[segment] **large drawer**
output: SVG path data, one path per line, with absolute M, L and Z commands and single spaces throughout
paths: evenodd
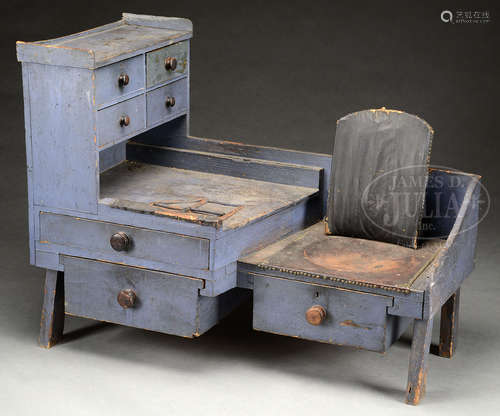
M 177 264 L 199 269 L 208 269 L 209 263 L 209 240 L 205 239 L 166 232 L 157 231 L 107 222 L 90 220 L 64 215 L 40 212 L 40 242 L 49 245 L 56 244 L 61 253 L 94 258 L 135 265 L 134 259 L 145 260 L 147 265 L 147 261 L 158 262 L 165 264 Z M 110 245 L 110 238 L 117 233 L 124 233 L 128 243 L 123 251 L 117 251 Z
M 110 102 L 126 95 L 141 91 L 145 88 L 145 79 L 144 54 L 115 63 L 100 68 L 95 71 L 96 104 L 99 105 Z
M 234 289 L 220 296 L 211 298 L 198 295 L 203 285 L 203 280 L 91 260 L 63 256 L 64 268 L 65 310 L 67 314 L 90 318 L 187 337 L 197 336 L 207 331 L 243 300 L 246 294 L 240 289 Z
M 97 112 L 97 144 L 100 147 L 120 142 L 124 138 L 129 136 L 145 128 L 145 96 L 142 94 L 138 96 L 103 109 Z
M 188 54 L 189 42 L 185 41 L 159 49 L 150 52 L 146 54 L 146 84 L 148 88 L 168 81 L 183 75 L 187 75 L 188 71 Z
M 166 121 L 181 115 L 186 114 L 188 105 L 188 81 L 186 77 L 182 79 L 151 91 L 147 93 L 147 126 L 150 127 L 162 121 Z
M 392 305 L 392 297 L 337 288 L 254 274 L 254 302 L 253 323 L 254 329 L 306 339 L 341 345 L 347 345 L 375 351 L 383 352 L 403 333 L 410 321 L 404 318 L 387 315 L 387 307 Z M 314 325 L 308 321 L 306 314 L 317 320 Z

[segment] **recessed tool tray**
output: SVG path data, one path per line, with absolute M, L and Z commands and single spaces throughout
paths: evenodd
M 234 229 L 270 215 L 280 210 L 297 203 L 317 193 L 317 188 L 288 185 L 210 173 L 126 161 L 101 174 L 101 203 L 115 208 L 177 219 L 225 229 Z

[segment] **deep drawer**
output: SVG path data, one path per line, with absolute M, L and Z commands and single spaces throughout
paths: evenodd
M 201 269 L 208 269 L 209 261 L 209 240 L 207 239 L 145 229 L 106 222 L 90 220 L 64 215 L 40 212 L 40 241 L 47 245 L 56 244 L 61 253 L 94 258 L 135 265 L 134 259 L 158 262 L 165 264 L 176 264 Z M 123 251 L 115 251 L 110 244 L 111 236 L 120 232 L 124 233 L 129 241 L 128 248 Z M 64 250 L 69 247 L 73 250 Z
M 398 317 L 387 315 L 387 307 L 392 305 L 392 297 L 372 294 L 312 284 L 254 274 L 254 302 L 253 323 L 254 329 L 290 336 L 336 344 L 347 345 L 375 351 L 383 352 L 395 341 L 408 325 L 409 321 Z M 308 322 L 305 315 L 309 310 L 313 317 L 318 317 L 318 306 L 326 313 L 321 323 L 314 325 Z M 315 307 L 316 314 L 312 314 L 311 307 Z
M 191 337 L 201 335 L 216 324 L 249 296 L 243 289 L 234 289 L 216 297 L 205 297 L 198 294 L 203 285 L 203 280 L 96 261 L 65 256 L 63 260 L 65 268 L 64 276 L 65 310 L 67 314 L 79 316 L 141 328 L 187 337 Z
M 135 57 L 128 59 L 106 66 L 100 68 L 95 71 L 96 104 L 99 105 L 118 99 L 125 95 L 145 89 L 145 78 L 144 55 L 140 55 Z
M 118 143 L 121 139 L 145 128 L 145 98 L 143 94 L 141 95 L 106 108 L 97 112 L 97 144 L 100 147 L 114 143 Z
M 148 88 L 157 85 L 188 73 L 188 49 L 189 45 L 188 41 L 184 41 L 150 52 L 146 54 L 146 83 Z M 174 65 L 176 69 L 172 69 Z
M 203 281 L 199 279 L 182 277 L 174 275 L 112 264 L 70 257 L 64 257 L 65 275 L 65 311 L 69 314 L 158 331 L 189 337 L 198 332 L 199 325 L 197 316 L 198 306 L 198 290 L 203 287 Z M 126 291 L 128 297 L 134 299 L 134 305 L 125 308 L 119 304 L 118 297 L 121 291 Z M 124 298 L 122 294 L 122 303 Z
M 165 120 L 167 120 L 186 113 L 188 104 L 187 95 L 187 78 L 182 79 L 147 93 L 147 127 L 151 126 Z

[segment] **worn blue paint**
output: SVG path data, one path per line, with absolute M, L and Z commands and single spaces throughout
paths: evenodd
M 188 110 L 188 102 L 187 89 L 188 79 L 184 78 L 151 91 L 147 93 L 146 103 L 147 107 L 147 126 L 150 127 L 177 117 L 182 114 L 186 114 Z M 175 105 L 172 107 L 166 107 L 166 101 L 167 97 L 175 97 Z
M 476 224 L 478 217 L 478 202 L 480 189 L 479 176 L 462 173 L 441 171 L 444 184 L 454 181 L 464 185 L 459 187 L 428 188 L 427 193 L 436 193 L 442 201 L 457 201 L 457 213 L 453 218 L 454 222 L 444 247 L 433 261 L 421 273 L 409 289 L 409 293 L 388 292 L 382 288 L 372 287 L 364 287 L 363 291 L 376 294 L 390 294 L 394 299 L 394 304 L 389 307 L 387 312 L 392 315 L 420 319 L 426 318 L 436 313 L 452 293 L 456 291 L 467 275 L 472 271 L 477 229 Z M 255 264 L 248 263 L 243 257 L 238 263 L 239 287 L 253 288 L 252 272 L 263 273 L 261 269 Z M 316 283 L 318 279 L 299 274 L 292 274 L 286 271 L 266 270 L 268 276 L 283 277 L 310 283 Z M 348 289 L 355 289 L 360 287 L 352 284 L 323 280 L 321 284 Z M 440 218 L 432 217 L 428 220 L 434 222 L 441 231 L 445 227 L 438 224 L 442 221 L 446 224 L 451 220 L 447 217 Z M 452 175 L 456 179 L 449 179 Z M 428 195 L 428 199 L 435 198 Z
M 99 201 L 99 173 L 124 159 L 126 150 L 118 145 L 111 152 L 110 147 L 146 129 L 145 53 L 184 39 L 183 46 L 189 50 L 190 22 L 186 19 L 167 18 L 157 19 L 134 15 L 124 15 L 124 19 L 119 22 L 55 40 L 29 44 L 18 42 L 18 59 L 23 62 L 23 84 L 24 88 L 29 198 L 30 242 L 30 260 L 32 264 L 47 265 L 47 255 L 40 264 L 36 260 L 35 242 L 39 240 L 38 214 L 40 210 L 59 212 L 71 215 L 82 215 L 101 220 L 110 218 L 100 214 Z M 114 64 L 107 60 L 97 63 L 93 49 L 75 48 L 82 39 L 114 38 L 109 34 L 116 30 L 128 30 L 130 34 L 137 32 L 137 41 L 131 38 L 124 53 L 118 47 L 117 52 L 121 59 Z M 187 77 L 181 84 L 183 97 L 177 97 L 180 103 L 185 103 L 184 112 L 178 111 L 168 119 L 187 113 L 189 102 Z M 156 42 L 149 37 L 146 46 L 130 52 L 130 48 L 144 43 L 145 35 L 141 28 L 155 28 L 152 33 L 163 33 Z M 118 87 L 118 76 L 122 73 L 129 75 L 129 85 Z M 130 115 L 130 125 L 125 127 L 118 125 L 121 115 Z M 130 213 L 120 222 L 133 225 Z M 97 42 L 92 47 L 107 53 Z M 181 37 L 172 35 L 172 31 L 182 31 Z M 187 117 L 182 117 L 182 125 L 187 126 Z M 164 35 L 170 40 L 162 40 Z
M 380 352 L 384 352 L 391 342 L 387 340 L 388 332 L 386 328 L 394 322 L 386 313 L 386 308 L 392 304 L 392 298 L 388 296 L 377 295 L 342 289 L 328 287 L 317 284 L 308 284 L 286 279 L 272 278 L 261 275 L 254 275 L 254 296 L 253 325 L 255 329 L 312 340 L 335 344 L 352 346 Z M 325 321 L 318 325 L 311 325 L 306 319 L 305 313 L 312 305 L 321 305 L 327 312 Z
M 406 397 L 406 404 L 417 405 L 425 393 L 430 348 L 432 337 L 433 318 L 428 319 L 416 319 L 414 323 L 413 334 L 410 356 Z
M 248 292 L 241 289 L 235 289 L 217 297 L 201 296 L 199 292 L 203 287 L 203 280 L 172 274 L 71 257 L 64 256 L 63 261 L 65 266 L 64 281 L 66 314 L 74 315 L 188 337 L 199 336 L 216 324 L 244 300 L 248 297 Z M 137 297 L 136 306 L 124 310 L 117 302 L 117 294 L 123 289 L 132 289 Z
M 49 347 L 62 336 L 62 300 L 66 300 L 66 313 L 189 337 L 197 336 L 208 330 L 254 291 L 254 325 L 256 329 L 318 341 L 341 344 L 385 352 L 415 318 L 416 322 L 409 372 L 408 402 L 417 403 L 425 386 L 421 377 L 426 372 L 433 317 L 472 271 L 478 219 L 479 177 L 462 173 L 432 170 L 429 177 L 445 184 L 437 190 L 427 187 L 426 204 L 457 202 L 457 213 L 443 217 L 429 216 L 423 222 L 429 226 L 421 237 L 441 237 L 447 240 L 443 249 L 407 290 L 390 292 L 382 287 L 364 287 L 353 281 L 324 280 L 297 270 L 263 270 L 241 257 L 321 220 L 326 214 L 332 156 L 193 137 L 189 137 L 189 40 L 192 36 L 192 23 L 186 19 L 124 14 L 121 21 L 77 34 L 42 42 L 17 44 L 18 58 L 22 63 L 26 131 L 30 248 L 30 263 L 48 269 L 40 338 L 41 345 Z M 134 159 L 134 163 L 156 164 L 196 172 L 209 172 L 233 178 L 247 178 L 263 187 L 282 183 L 305 194 L 279 207 L 266 210 L 231 227 L 208 225 L 202 221 L 163 216 L 155 212 L 113 208 L 112 198 L 99 198 L 105 187 L 99 175 L 127 159 Z M 109 245 L 109 237 L 119 230 L 127 233 L 134 243 L 128 252 L 116 252 Z M 316 303 L 328 310 L 324 325 L 313 326 L 305 320 L 305 310 Z M 121 289 L 136 289 L 139 301 L 135 308 L 123 310 L 115 299 Z M 182 62 L 179 71 L 165 74 L 164 59 L 172 51 L 178 53 Z M 125 72 L 130 77 L 129 85 L 120 88 L 117 77 Z M 164 106 L 166 95 L 175 96 L 176 106 L 169 109 Z M 120 127 L 119 118 L 126 115 L 132 119 L 128 127 Z M 163 185 L 147 176 L 146 188 Z M 129 173 L 116 169 L 120 176 L 110 178 L 118 181 Z M 225 206 L 221 201 L 207 201 L 214 206 Z M 120 166 L 133 171 L 133 163 Z M 458 178 L 462 186 L 452 186 Z M 132 137 L 137 144 L 126 144 Z
M 99 152 L 99 172 L 102 172 L 112 167 L 117 165 L 122 162 L 126 159 L 126 142 L 121 142 L 117 144 L 109 147 Z
M 17 42 L 17 55 L 19 61 L 80 68 L 94 69 L 179 42 L 190 39 L 192 35 L 192 24 L 188 19 L 170 18 L 157 19 L 156 17 L 124 14 L 122 20 L 72 35 L 44 41 L 34 42 Z
M 125 22 L 129 24 L 142 25 L 151 27 L 155 27 L 168 29 L 175 30 L 191 32 L 193 31 L 193 25 L 190 20 L 185 18 L 171 17 L 156 16 L 140 15 L 128 13 L 123 13 L 122 17 Z
M 415 323 L 409 366 L 406 402 L 416 406 L 424 395 L 429 358 L 433 319 L 447 301 L 460 290 L 460 285 L 473 269 L 477 230 L 480 185 L 478 176 L 463 173 L 440 171 L 433 175 L 439 175 L 444 186 L 427 188 L 427 201 L 454 201 L 457 205 L 455 214 L 443 217 L 438 213 L 427 218 L 427 223 L 435 226 L 432 230 L 446 238 L 446 242 L 432 262 L 423 270 L 405 293 L 392 292 L 381 287 L 363 287 L 354 292 L 356 281 L 342 283 L 323 280 L 321 275 L 309 276 L 301 270 L 278 270 L 261 268 L 245 259 L 238 263 L 238 286 L 254 289 L 254 328 L 265 331 L 313 340 L 384 351 L 401 335 L 413 319 Z M 319 326 L 311 326 L 304 318 L 305 311 L 313 305 L 321 305 L 326 309 L 327 319 Z M 362 328 L 374 328 L 374 332 L 352 332 L 339 326 L 338 320 L 355 316 L 358 321 L 348 318 L 354 322 L 369 322 Z M 453 330 L 447 329 L 447 324 L 441 327 L 440 342 L 450 345 L 456 335 L 456 322 L 452 322 Z M 351 301 L 333 297 L 324 293 L 335 294 L 334 290 L 342 290 L 346 293 L 360 293 L 364 298 Z M 380 294 L 387 302 L 383 307 L 376 307 Z M 449 186 L 453 182 L 463 186 Z M 436 237 L 433 233 L 425 236 Z
M 189 63 L 188 56 L 189 42 L 185 41 L 146 53 L 146 86 L 149 88 L 177 78 L 186 74 L 189 70 Z M 165 60 L 168 58 L 172 58 L 176 59 L 176 69 L 165 69 Z
M 321 217 L 326 216 L 326 212 L 332 157 L 329 155 L 263 146 L 259 146 L 241 143 L 237 142 L 232 139 L 222 140 L 211 139 L 182 135 L 178 135 L 166 134 L 162 128 L 156 128 L 148 131 L 137 136 L 134 141 L 148 144 L 165 146 L 173 148 L 183 149 L 223 155 L 235 156 L 257 160 L 270 161 L 322 169 L 323 173 L 320 177 L 320 181 L 319 186 L 322 210 Z M 266 180 L 273 180 L 269 176 Z
M 34 197 L 33 203 L 47 208 L 51 207 L 67 209 L 76 212 L 97 213 L 97 195 L 98 191 L 97 172 L 97 153 L 95 149 L 96 125 L 93 103 L 93 87 L 92 72 L 85 69 L 36 64 L 25 64 L 27 68 L 29 83 L 30 118 L 26 123 L 30 125 L 29 138 L 31 144 L 33 193 Z
M 26 161 L 27 167 L 28 216 L 29 232 L 29 258 L 31 264 L 35 264 L 35 218 L 34 220 L 35 211 L 33 208 L 34 203 L 33 170 L 33 160 L 31 138 L 31 109 L 29 89 L 29 74 L 28 65 L 22 65 L 23 94 L 24 106 L 25 130 Z
M 467 188 L 473 178 L 469 175 L 459 172 L 434 168 L 429 171 L 428 185 L 426 195 L 424 215 L 422 221 L 422 231 L 421 236 L 425 238 L 447 238 L 449 235 L 456 221 L 460 208 L 463 203 Z
M 256 159 L 245 157 L 219 154 L 159 146 L 153 146 L 132 142 L 127 145 L 127 159 L 170 167 L 200 171 L 224 175 L 304 187 L 319 188 L 323 172 L 322 168 Z
M 472 271 L 474 267 L 474 258 L 477 239 L 477 226 L 479 211 L 479 197 L 481 189 L 479 176 L 463 174 L 463 180 L 467 182 L 466 190 L 453 226 L 446 240 L 445 247 L 425 272 L 426 282 L 424 305 L 424 318 L 428 319 L 438 313 L 450 296 L 458 290 L 465 279 Z
M 145 98 L 143 94 L 104 109 L 97 112 L 97 146 L 101 148 L 118 143 L 132 136 L 145 129 L 146 124 L 145 119 Z M 129 125 L 120 125 L 120 121 L 121 117 L 129 117 Z
M 250 224 L 245 227 L 241 230 L 232 230 L 218 236 L 214 246 L 217 256 L 214 261 L 214 267 L 217 268 L 223 263 L 229 261 L 234 261 L 248 253 L 273 242 L 284 236 L 300 230 L 317 221 L 321 210 L 318 197 L 314 196 L 296 204 L 295 206 L 270 216 L 261 221 Z
M 52 270 L 47 270 L 45 275 L 44 294 L 44 298 L 41 317 L 39 343 L 41 347 L 49 348 L 58 342 L 62 338 L 64 327 L 64 278 L 63 273 Z
M 95 72 L 96 103 L 98 106 L 118 100 L 123 97 L 139 93 L 145 88 L 145 68 L 143 55 L 139 55 L 132 58 L 99 68 Z M 118 80 L 121 75 L 127 75 L 129 81 L 127 85 L 120 86 Z
M 114 209 L 99 198 L 99 174 L 123 161 L 127 157 L 125 141 L 152 128 L 166 140 L 182 140 L 172 151 L 178 157 L 169 163 L 174 167 L 213 171 L 224 174 L 310 187 L 313 196 L 316 188 L 325 191 L 323 169 L 329 170 L 329 157 L 298 152 L 233 145 L 234 156 L 222 148 L 211 152 L 201 152 L 181 146 L 189 141 L 189 41 L 193 25 L 186 19 L 160 18 L 125 14 L 122 21 L 74 35 L 37 43 L 18 43 L 18 57 L 23 64 L 29 192 L 31 261 L 36 265 L 65 273 L 67 313 L 190 336 L 202 333 L 216 323 L 245 297 L 245 291 L 237 288 L 237 258 L 242 254 L 299 229 L 321 217 L 320 197 L 299 200 L 279 211 L 273 211 L 231 230 L 216 229 L 199 224 Z M 107 293 L 125 283 L 137 285 L 143 292 L 160 296 L 135 314 L 110 307 L 114 294 Z M 128 252 L 114 252 L 109 245 L 109 237 L 116 231 L 125 231 L 134 242 Z M 154 319 L 155 312 L 164 313 L 164 303 L 179 302 L 169 319 Z M 178 54 L 178 70 L 165 73 L 164 57 Z M 165 106 L 165 96 L 175 96 L 176 104 L 171 109 Z M 119 86 L 118 76 L 128 74 L 129 85 Z M 130 118 L 129 126 L 119 126 L 122 115 Z M 53 322 L 49 318 L 42 332 L 43 337 Z M 152 40 L 151 34 L 158 34 L 158 41 Z
M 66 313 L 80 316 L 184 336 L 191 337 L 198 332 L 199 324 L 198 304 L 199 300 L 198 290 L 203 287 L 203 281 L 199 279 L 179 277 L 175 275 L 162 273 L 69 257 L 65 257 L 65 297 Z M 116 299 L 120 290 L 131 289 L 137 294 L 137 305 L 132 308 L 125 309 L 120 306 Z
M 57 245 L 78 248 L 88 249 L 101 259 L 105 259 L 112 255 L 118 263 L 127 263 L 128 259 L 140 259 L 189 266 L 193 268 L 208 269 L 209 261 L 209 251 L 210 241 L 204 238 L 184 236 L 179 234 L 155 231 L 100 221 L 87 220 L 70 216 L 47 213 L 41 212 L 40 217 L 40 246 Z M 120 252 L 114 251 L 109 242 L 110 236 L 118 232 L 125 232 L 131 241 L 130 249 Z
M 186 226 L 193 224 L 177 221 L 178 228 L 172 226 L 173 221 L 166 227 L 155 227 L 154 223 L 147 220 L 158 220 L 157 217 L 136 214 L 133 218 L 143 218 L 143 222 L 125 225 L 129 212 L 108 208 L 109 212 L 122 214 L 114 217 L 112 222 L 99 221 L 97 216 L 81 216 L 77 219 L 60 211 L 56 214 L 41 211 L 38 215 L 37 228 L 39 232 L 35 245 L 38 253 L 43 253 L 43 261 L 37 257 L 37 265 L 62 270 L 57 257 L 59 253 L 88 258 L 92 258 L 202 278 L 207 280 L 206 293 L 214 296 L 237 286 L 235 263 L 239 256 L 267 242 L 271 242 L 282 236 L 301 229 L 317 218 L 319 208 L 314 199 L 303 201 L 281 212 L 244 227 L 240 230 L 218 233 L 211 227 L 197 226 L 189 231 Z M 124 231 L 136 238 L 143 254 L 136 256 L 137 248 L 129 252 L 116 252 L 109 246 L 109 238 L 115 231 Z M 193 258 L 194 248 L 198 243 L 178 244 L 187 241 L 209 241 L 209 254 L 202 255 L 198 250 L 198 257 Z M 165 236 L 161 244 L 154 245 L 153 236 Z M 210 258 L 210 263 L 201 263 L 203 259 Z M 207 232 L 197 233 L 197 228 Z

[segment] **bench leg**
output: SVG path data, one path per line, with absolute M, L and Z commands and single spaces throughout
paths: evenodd
M 64 327 L 64 273 L 47 269 L 45 278 L 44 295 L 41 318 L 39 344 L 45 348 L 49 348 L 56 344 L 62 338 Z
M 452 358 L 456 350 L 456 346 L 459 314 L 459 307 L 460 289 L 458 289 L 441 308 L 440 337 L 439 350 L 438 355 L 447 358 Z
M 426 320 L 415 319 L 414 324 L 414 329 L 410 357 L 408 379 L 406 403 L 413 405 L 417 405 L 425 393 L 429 354 L 432 334 L 433 318 Z

